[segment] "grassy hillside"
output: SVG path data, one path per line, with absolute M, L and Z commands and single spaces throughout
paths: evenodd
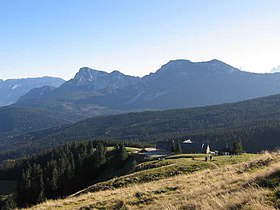
M 13 158 L 15 154 L 25 155 L 54 146 L 60 145 L 70 141 L 81 140 L 99 140 L 116 139 L 121 140 L 154 142 L 158 140 L 173 139 L 183 140 L 187 138 L 191 138 L 197 142 L 208 142 L 216 149 L 229 145 L 237 139 L 241 139 L 246 150 L 250 152 L 255 152 L 267 149 L 273 149 L 279 146 L 280 130 L 280 95 L 273 96 L 246 101 L 237 103 L 187 109 L 180 109 L 164 111 L 155 111 L 106 116 L 90 118 L 71 125 L 58 128 L 31 133 L 7 139 L 2 139 L 4 147 L 0 149 L 0 160 L 6 157 Z
M 59 200 L 50 200 L 29 209 L 133 209 L 217 209 L 275 209 L 279 208 L 280 198 L 279 194 L 280 190 L 279 180 L 280 168 L 280 151 L 272 153 L 267 153 L 257 156 L 242 156 L 230 158 L 231 157 L 217 157 L 214 162 L 209 163 L 209 167 L 202 167 L 199 171 L 181 173 L 168 177 L 163 177 L 155 181 L 141 181 L 141 183 L 135 183 L 111 188 L 106 187 L 110 182 L 103 183 L 104 187 L 103 189 L 94 190 L 94 186 L 67 198 Z M 201 157 L 196 157 L 194 161 L 186 156 L 175 156 L 167 160 L 167 167 L 171 167 L 177 163 L 183 167 L 189 168 L 192 163 L 200 164 Z M 143 173 L 153 173 L 153 170 L 164 171 L 165 165 L 158 166 L 158 167 L 141 171 L 121 178 L 128 181 L 128 176 L 134 176 L 139 177 Z M 156 164 L 154 161 L 146 164 Z
M 230 156 L 218 156 L 214 158 L 212 162 L 204 162 L 205 154 L 192 154 L 190 155 L 182 154 L 180 155 L 174 155 L 163 159 L 157 160 L 153 160 L 138 164 L 136 168 L 134 173 L 123 176 L 107 181 L 96 184 L 92 186 L 75 194 L 77 195 L 82 194 L 90 192 L 99 191 L 105 189 L 114 189 L 126 186 L 153 181 L 182 174 L 186 174 L 191 173 L 205 169 L 213 169 L 220 166 L 233 164 L 245 161 L 259 155 L 253 154 L 245 154 L 238 156 L 228 157 Z

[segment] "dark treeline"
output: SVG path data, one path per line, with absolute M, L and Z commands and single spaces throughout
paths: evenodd
M 263 122 L 263 124 L 255 126 L 243 126 L 235 128 L 229 129 L 220 129 L 197 133 L 190 135 L 189 137 L 199 142 L 205 142 L 210 143 L 213 149 L 220 149 L 226 146 L 230 146 L 236 141 L 241 141 L 244 148 L 246 152 L 250 152 L 254 153 L 259 152 L 263 150 L 274 150 L 279 148 L 280 130 L 280 122 L 266 122 L 268 123 Z M 177 139 L 182 139 L 182 136 L 177 136 Z
M 258 152 L 265 149 L 272 149 L 279 146 L 280 128 L 280 96 L 278 95 L 238 103 L 213 106 L 198 108 L 136 113 L 90 118 L 69 126 L 64 126 L 7 138 L 0 138 L 0 161 L 10 159 L 21 158 L 27 155 L 32 155 L 63 144 L 79 140 L 89 140 L 93 139 L 98 140 L 125 140 L 127 145 L 131 144 L 148 145 L 157 141 L 173 139 L 183 140 L 185 138 L 192 138 L 193 141 L 202 142 L 208 142 L 218 149 L 227 145 L 231 145 L 236 139 L 241 139 L 246 150 L 252 152 Z
M 253 124 L 242 124 L 238 126 L 226 128 L 215 128 L 200 130 L 189 132 L 179 129 L 178 132 L 165 130 L 164 128 L 157 127 L 145 128 L 147 133 L 151 133 L 147 138 L 146 134 L 140 135 L 134 139 L 128 139 L 124 141 L 126 146 L 146 147 L 154 145 L 156 141 L 169 140 L 178 140 L 182 141 L 189 138 L 196 142 L 202 143 L 205 142 L 209 143 L 214 149 L 219 149 L 231 144 L 237 140 L 241 140 L 244 147 L 247 152 L 258 152 L 265 149 L 272 150 L 279 146 L 280 132 L 280 120 L 274 120 L 262 120 L 258 121 Z M 52 143 L 54 138 L 58 143 L 57 137 L 53 138 L 46 137 L 41 139 L 37 135 L 32 145 L 28 144 L 23 147 L 18 146 L 10 150 L 0 150 L 0 161 L 3 160 L 18 158 L 44 151 L 48 148 L 54 147 L 56 146 Z M 68 136 L 59 135 L 61 144 L 70 141 L 76 141 L 74 140 L 67 140 Z M 80 133 L 86 132 L 89 133 L 88 129 L 81 127 L 78 129 L 70 131 Z M 103 141 L 110 142 L 107 137 L 95 137 L 96 141 Z M 155 129 L 159 132 L 152 133 L 150 132 Z M 111 140 L 111 144 L 112 146 L 116 140 Z M 6 145 L 9 145 L 9 140 L 7 140 Z M 140 130 L 142 125 L 138 125 Z M 10 144 L 13 144 L 12 139 L 11 140 Z M 40 142 L 42 141 L 47 143 Z
M 123 143 L 115 145 L 113 150 L 107 151 L 107 146 L 104 142 L 98 141 L 89 141 L 91 142 L 76 143 L 68 144 L 32 157 L 24 160 L 21 160 L 12 167 L 0 170 L 0 177 L 7 180 L 17 178 L 17 189 L 15 194 L 7 200 L 7 203 L 2 205 L 16 205 L 19 207 L 24 207 L 32 205 L 47 199 L 52 199 L 69 195 L 95 182 L 111 178 L 117 175 L 131 171 L 135 165 L 134 157 L 128 154 Z M 10 202 L 12 198 L 15 202 Z
M 79 140 L 91 140 L 89 139 L 101 140 L 114 139 L 125 140 L 129 142 L 137 141 L 146 142 L 152 142 L 169 139 L 180 139 L 194 137 L 194 141 L 208 141 L 218 147 L 222 147 L 226 144 L 231 144 L 238 137 L 242 139 L 245 147 L 254 152 L 257 152 L 264 149 L 270 149 L 278 145 L 278 138 L 280 131 L 280 95 L 276 95 L 237 103 L 227 104 L 197 108 L 168 110 L 166 111 L 154 111 L 107 116 L 103 116 L 87 119 L 71 125 L 27 134 L 0 140 L 0 160 L 17 158 L 69 142 Z M 265 144 L 259 139 L 265 139 Z
M 63 145 L 66 143 L 79 142 L 88 141 L 92 141 L 93 138 L 85 138 L 81 141 L 79 137 L 79 139 L 73 139 L 71 138 L 67 140 L 68 136 L 66 137 L 61 137 L 61 139 L 44 139 L 45 142 L 37 141 L 39 142 L 33 141 L 32 145 L 28 144 L 22 146 L 20 145 L 16 146 L 12 149 L 8 149 L 9 145 L 13 143 L 13 139 L 0 140 L 1 143 L 2 140 L 3 144 L 2 145 L 0 144 L 0 168 L 3 161 L 7 160 L 18 159 L 23 159 L 30 156 L 38 154 L 45 151 L 49 149 L 55 148 L 58 146 Z M 118 140 L 111 138 L 94 138 L 95 140 L 93 141 L 101 141 L 105 143 L 106 145 L 110 146 L 114 146 L 116 143 L 116 141 L 124 143 L 126 146 L 133 147 L 149 147 L 153 146 L 153 143 L 145 141 L 142 141 L 135 139 Z M 19 139 L 22 139 L 23 143 L 25 138 L 29 138 L 26 136 L 20 136 Z M 41 137 L 37 136 L 35 137 L 31 137 L 37 139 Z M 41 134 L 44 135 L 44 132 Z

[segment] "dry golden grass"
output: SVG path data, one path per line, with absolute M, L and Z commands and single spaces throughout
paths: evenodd
M 275 172 L 280 171 L 280 155 L 278 151 L 274 153 L 266 153 L 249 161 L 228 166 L 223 166 L 212 169 L 208 169 L 200 171 L 187 175 L 180 175 L 147 183 L 138 184 L 124 188 L 89 193 L 60 200 L 51 200 L 30 208 L 35 210 L 56 209 L 171 209 L 189 210 L 196 209 L 206 210 L 219 209 L 258 209 L 262 210 L 269 209 L 275 209 L 273 201 L 271 201 L 272 189 L 262 187 L 258 187 L 255 183 L 261 177 L 266 177 Z

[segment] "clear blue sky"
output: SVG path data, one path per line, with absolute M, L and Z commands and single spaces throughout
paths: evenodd
M 141 76 L 158 69 L 162 65 L 172 59 L 189 59 L 193 61 L 203 61 L 215 58 L 247 71 L 262 72 L 268 72 L 274 67 L 280 65 L 280 0 L 275 0 L 0 0 L 0 78 L 5 79 L 10 78 L 31 77 L 47 75 L 61 77 L 67 79 L 72 78 L 80 67 L 86 66 L 106 71 L 119 70 L 127 74 Z

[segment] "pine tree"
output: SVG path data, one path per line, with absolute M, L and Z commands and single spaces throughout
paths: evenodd
M 29 203 L 28 197 L 28 193 L 31 185 L 31 183 L 30 166 L 27 167 L 30 167 L 26 169 L 21 171 L 22 176 L 20 178 L 17 183 L 17 193 L 16 198 L 17 196 L 17 202 L 19 205 L 20 206 L 24 206 Z
M 179 141 L 177 141 L 176 144 L 176 153 L 178 154 L 182 154 L 182 150 L 181 145 Z
M 30 194 L 32 199 L 31 204 L 32 202 L 35 203 L 42 202 L 44 199 L 44 187 L 43 176 L 43 172 L 40 165 L 34 164 L 31 169 L 31 173 L 32 179 L 30 189 Z
M 235 155 L 239 155 L 243 153 L 243 147 L 240 140 L 238 140 L 234 142 L 232 146 L 232 153 Z
M 182 150 L 180 142 L 177 140 L 178 141 L 173 141 L 171 147 L 171 152 L 172 152 L 176 154 L 181 154 L 182 152 Z
M 126 149 L 124 145 L 125 144 L 121 144 L 119 147 L 119 153 L 118 151 L 119 155 L 119 159 L 122 161 L 126 160 L 128 156 L 127 150 Z
M 171 147 L 171 151 L 172 153 L 176 153 L 176 146 L 174 141 L 172 141 Z
M 96 147 L 95 156 L 96 166 L 98 167 L 102 165 L 106 162 L 106 152 L 107 148 L 102 144 L 104 143 L 98 142 L 97 146 Z
M 25 171 L 21 172 L 23 173 L 22 178 L 18 181 L 17 194 L 17 199 L 20 206 L 25 206 L 28 204 L 35 204 L 44 200 L 45 196 L 44 191 L 44 187 L 43 172 L 39 164 L 32 164 L 34 165 L 28 167 Z
M 135 169 L 137 165 L 137 161 L 135 159 L 134 157 L 131 163 L 131 167 L 130 165 L 132 171 L 133 170 Z

